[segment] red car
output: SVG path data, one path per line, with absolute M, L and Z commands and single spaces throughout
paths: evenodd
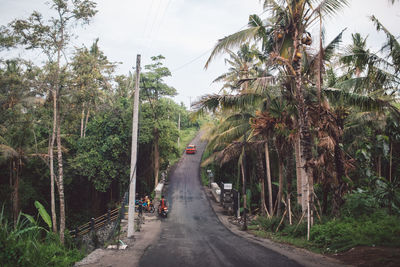
M 188 145 L 186 149 L 186 154 L 195 154 L 196 152 L 196 146 L 194 145 Z

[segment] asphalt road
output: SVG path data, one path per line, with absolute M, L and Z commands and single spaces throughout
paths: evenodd
M 161 233 L 157 243 L 149 247 L 142 256 L 139 266 L 144 267 L 151 267 L 160 266 L 164 267 L 191 266 L 203 266 L 207 267 L 222 266 L 238 266 L 242 267 L 269 266 L 301 266 L 284 256 L 233 234 L 221 224 L 211 207 L 200 184 L 199 173 L 199 165 L 205 145 L 197 136 L 192 142 L 197 145 L 198 152 L 193 155 L 184 155 L 177 167 L 170 176 L 169 191 L 167 196 L 170 212 L 167 218 L 162 220 Z

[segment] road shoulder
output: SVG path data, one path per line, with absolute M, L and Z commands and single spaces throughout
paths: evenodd
M 129 246 L 125 250 L 107 249 L 97 249 L 92 252 L 81 261 L 76 263 L 74 266 L 92 267 L 125 266 L 139 266 L 140 259 L 146 250 L 157 241 L 161 231 L 161 222 L 155 214 L 148 216 L 144 215 L 145 217 L 144 224 L 142 224 L 140 232 L 135 232 L 133 238 L 127 238 L 126 233 L 127 223 L 122 228 L 124 237 L 122 241 Z
M 266 248 L 270 249 L 287 257 L 297 262 L 302 265 L 306 266 L 315 267 L 324 266 L 328 267 L 345 266 L 349 266 L 351 265 L 346 265 L 339 261 L 323 255 L 314 253 L 304 249 L 295 247 L 287 244 L 275 243 L 268 239 L 261 238 L 253 235 L 248 232 L 240 230 L 237 226 L 232 224 L 228 221 L 229 216 L 224 215 L 224 210 L 218 203 L 214 201 L 211 191 L 208 187 L 203 187 L 210 205 L 214 211 L 216 215 L 222 224 L 230 231 L 234 234 L 243 238 L 245 238 L 252 242 L 256 243 Z

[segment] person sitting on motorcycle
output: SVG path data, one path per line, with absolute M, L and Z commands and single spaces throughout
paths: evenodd
M 147 198 L 147 209 L 149 212 L 151 208 L 150 205 L 151 207 L 151 202 L 150 197 L 146 196 Z
M 147 195 L 146 195 L 143 202 L 143 206 L 148 212 L 149 210 L 149 203 L 148 205 L 149 199 Z
M 161 213 L 161 211 L 165 209 L 166 205 L 166 201 L 164 197 L 164 195 L 162 195 L 160 200 L 159 209 L 159 213 Z

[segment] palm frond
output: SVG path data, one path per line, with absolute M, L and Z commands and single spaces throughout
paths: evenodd
M 319 4 L 314 8 L 312 14 L 309 16 L 311 17 L 315 14 L 321 14 L 322 16 L 327 15 L 334 15 L 338 12 L 343 8 L 349 5 L 347 0 L 313 0 L 310 2 L 319 2 Z
M 385 99 L 382 97 L 378 98 L 378 97 L 367 96 L 349 92 L 345 90 L 341 90 L 334 88 L 324 88 L 323 92 L 332 102 L 336 103 L 338 102 L 345 103 L 350 106 L 354 107 L 362 111 L 375 111 L 382 112 L 388 110 L 394 114 L 399 117 L 400 113 L 398 109 L 392 104 L 393 100 L 392 98 Z
M 258 26 L 245 29 L 225 37 L 219 40 L 212 52 L 205 65 L 205 69 L 207 69 L 212 60 L 218 55 L 219 55 L 225 52 L 230 49 L 238 47 L 242 44 L 255 38 L 260 29 L 264 26 L 260 25 L 259 25 Z
M 4 144 L 0 144 L 0 151 L 3 157 L 6 159 L 17 157 L 19 156 L 19 153 L 13 148 Z
M 371 20 L 375 23 L 377 31 L 383 31 L 386 35 L 388 40 L 386 45 L 382 48 L 383 51 L 386 50 L 390 53 L 389 54 L 392 58 L 393 63 L 396 67 L 396 72 L 400 71 L 400 45 L 396 37 L 392 34 L 390 32 L 387 28 L 383 26 L 380 22 L 375 16 L 370 16 Z
M 345 28 L 323 49 L 324 59 L 329 61 L 330 59 L 333 55 L 335 51 L 339 46 L 339 45 L 342 41 L 343 33 L 348 29 L 346 28 Z

